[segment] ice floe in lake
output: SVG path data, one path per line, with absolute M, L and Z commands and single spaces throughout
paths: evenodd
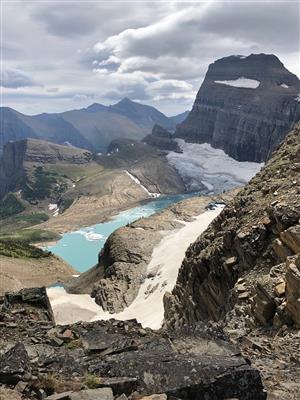
M 261 82 L 253 79 L 249 79 L 244 77 L 241 77 L 235 80 L 221 80 L 223 81 L 217 80 L 213 82 L 221 84 L 235 87 L 242 88 L 257 89 Z
M 85 240 L 91 241 L 95 241 L 103 239 L 105 237 L 101 234 L 95 233 L 92 229 L 86 228 L 88 229 L 80 229 L 76 231 L 72 232 L 73 233 L 82 235 L 87 239 Z

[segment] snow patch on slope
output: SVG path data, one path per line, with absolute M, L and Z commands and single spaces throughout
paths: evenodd
M 176 140 L 183 153 L 171 152 L 167 155 L 168 162 L 178 171 L 189 190 L 196 190 L 203 189 L 203 184 L 210 193 L 219 193 L 246 184 L 262 167 L 264 163 L 244 162 L 240 162 L 227 155 L 223 150 L 217 149 L 206 143 L 202 144 L 187 143 L 181 139 Z
M 48 206 L 49 211 L 53 211 L 53 216 L 55 217 L 59 215 L 59 208 L 57 204 L 55 203 L 50 203 Z
M 138 185 L 151 197 L 153 198 L 157 198 L 161 196 L 160 195 L 159 193 L 155 193 L 149 192 L 147 188 L 141 183 L 139 179 L 126 170 L 124 172 Z
M 242 88 L 246 88 L 255 89 L 260 85 L 260 81 L 255 80 L 242 77 L 239 78 L 235 80 L 227 80 L 221 81 L 217 80 L 213 82 L 217 83 L 235 87 Z
M 196 217 L 194 221 L 190 222 L 182 222 L 183 226 L 177 230 L 171 231 L 165 235 L 153 251 L 151 260 L 147 268 L 147 277 L 141 286 L 137 296 L 130 306 L 120 313 L 112 314 L 106 312 L 98 305 L 94 301 L 89 295 L 79 295 L 69 294 L 62 288 L 49 288 L 47 291 L 54 314 L 55 320 L 57 324 L 65 324 L 74 323 L 80 321 L 87 321 L 106 320 L 113 318 L 120 320 L 126 320 L 135 318 L 145 327 L 149 327 L 153 329 L 159 329 L 162 324 L 164 316 L 163 296 L 167 292 L 172 291 L 177 279 L 179 269 L 181 265 L 187 249 L 208 226 L 212 221 L 221 211 L 223 207 L 220 205 L 211 210 L 208 210 Z

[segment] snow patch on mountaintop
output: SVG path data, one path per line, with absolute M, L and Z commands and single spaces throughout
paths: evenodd
M 166 156 L 169 162 L 178 172 L 187 186 L 189 190 L 196 190 L 203 189 L 203 184 L 210 193 L 220 193 L 245 184 L 263 167 L 264 163 L 244 162 L 240 162 L 227 155 L 223 150 L 217 149 L 206 143 L 202 144 L 188 143 L 181 139 L 176 140 L 183 153 L 171 152 Z
M 254 80 L 255 79 L 250 79 L 243 77 L 241 77 L 235 80 L 227 80 L 221 81 L 217 80 L 213 82 L 217 83 L 235 87 L 242 88 L 246 88 L 255 89 L 260 85 L 260 81 Z

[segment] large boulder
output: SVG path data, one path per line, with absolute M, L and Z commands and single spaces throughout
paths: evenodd
M 296 257 L 292 257 L 287 260 L 286 273 L 286 291 L 287 305 L 287 309 L 291 315 L 292 318 L 297 325 L 300 326 L 300 254 Z
M 30 361 L 26 350 L 23 343 L 18 343 L 4 354 L 0 359 L 0 382 L 7 384 L 14 384 L 21 380 L 25 380 L 30 378 L 30 370 L 31 372 Z

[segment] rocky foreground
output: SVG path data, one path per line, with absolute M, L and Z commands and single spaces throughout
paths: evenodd
M 79 323 L 69 326 L 55 326 L 51 309 L 45 289 L 25 289 L 18 293 L 5 295 L 1 306 L 0 339 L 0 400 L 38 399 L 61 400 L 103 400 L 150 399 L 154 400 L 179 399 L 219 400 L 224 399 L 260 400 L 266 398 L 258 371 L 252 367 L 228 341 L 223 333 L 208 325 L 197 325 L 192 328 L 175 331 L 156 332 L 143 328 L 133 320 L 124 322 L 112 320 L 103 322 L 87 323 Z
M 158 331 L 142 328 L 135 320 L 123 321 L 112 320 L 56 326 L 53 320 L 53 314 L 45 289 L 25 289 L 17 293 L 7 293 L 2 300 L 0 315 L 0 400 L 37 399 L 64 400 L 127 399 L 170 400 L 261 400 L 295 400 L 299 399 L 300 365 L 300 308 L 300 126 L 296 126 L 263 169 L 225 208 L 204 233 L 188 249 L 173 292 L 165 296 L 165 326 Z

